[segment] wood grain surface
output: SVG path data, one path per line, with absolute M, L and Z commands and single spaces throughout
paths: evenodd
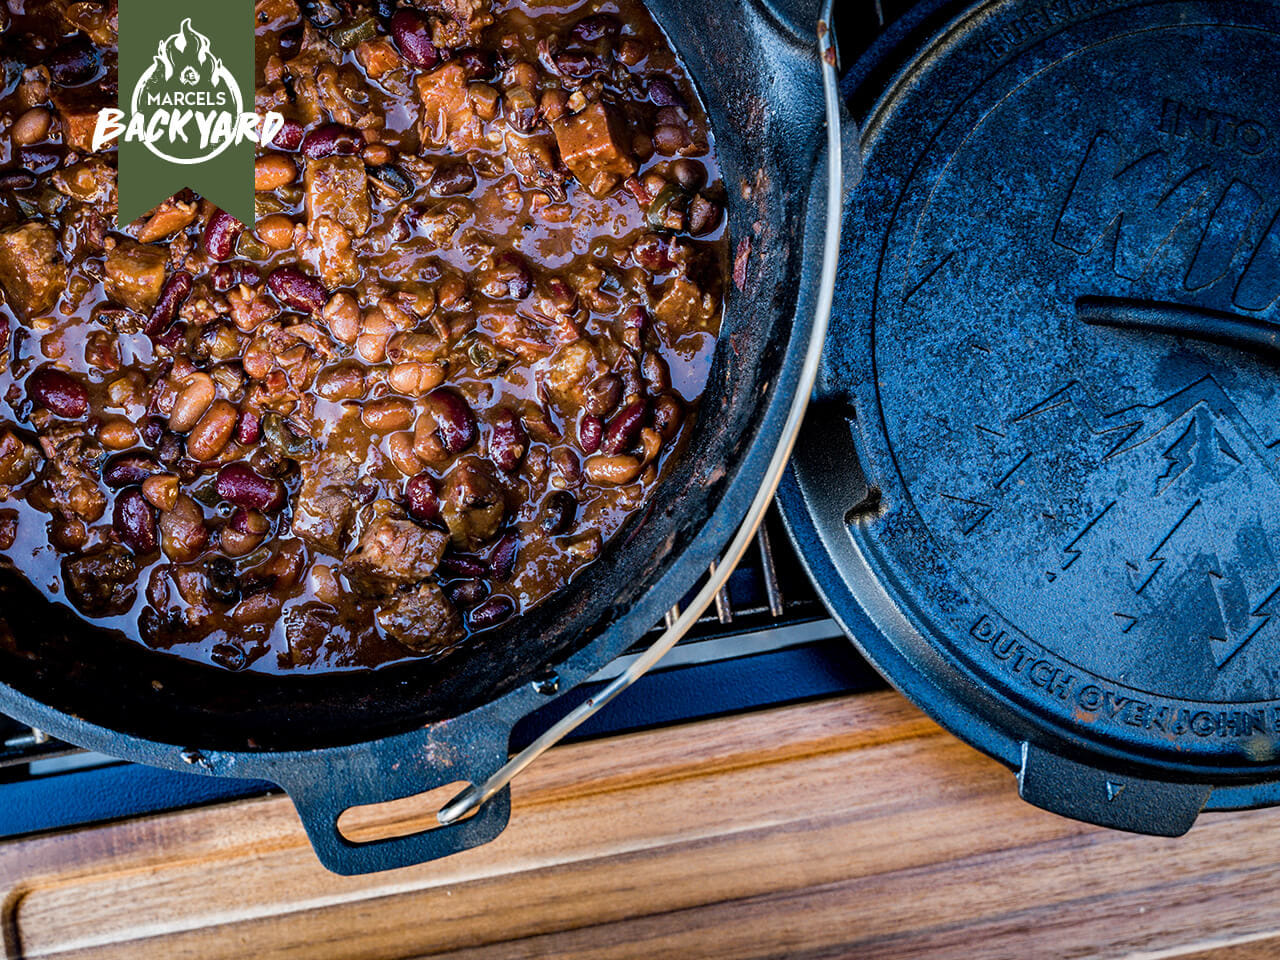
M 936 960 L 1108 957 L 1250 960 L 1280 957 L 1280 811 L 1204 815 L 1190 835 L 1177 840 L 1144 838 L 1086 827 L 1029 807 L 1017 798 L 1012 774 L 946 735 L 895 694 L 885 692 L 794 706 L 557 748 L 516 783 L 511 827 L 494 843 L 438 863 L 361 878 L 337 878 L 316 864 L 287 799 L 245 801 L 0 844 L 0 905 L 6 957 L 258 960 L 449 957 L 454 958 L 928 958 Z M 360 813 L 362 831 L 428 824 L 435 808 Z

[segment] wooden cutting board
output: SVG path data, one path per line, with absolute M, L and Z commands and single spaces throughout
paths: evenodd
M 470 958 L 926 958 L 943 959 L 1110 957 L 1253 960 L 1280 956 L 1280 811 L 1205 815 L 1189 836 L 1176 840 L 1144 838 L 1079 825 L 1031 808 L 1017 798 L 1012 774 L 948 736 L 895 694 L 885 692 L 792 706 L 558 748 L 516 782 L 511 827 L 495 843 L 438 863 L 358 879 L 329 875 L 313 859 L 293 810 L 283 797 L 246 801 L 0 844 L 0 896 L 6 957 L 270 960 L 437 957 Z M 405 809 L 361 816 L 363 832 L 427 824 L 435 806 Z

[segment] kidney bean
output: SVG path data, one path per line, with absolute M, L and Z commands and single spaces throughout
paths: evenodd
M 584 415 L 580 420 L 578 426 L 579 445 L 584 454 L 594 454 L 599 448 L 603 438 L 603 423 L 600 417 L 593 415 Z
M 235 436 L 236 441 L 243 446 L 251 446 L 259 441 L 261 434 L 261 418 L 255 413 L 251 411 L 242 411 L 237 424 Z
M 427 396 L 427 411 L 436 426 L 437 435 L 445 450 L 451 454 L 459 454 L 475 442 L 477 431 L 475 418 L 466 400 L 457 392 L 449 388 L 438 388 Z
M 675 85 L 669 78 L 660 76 L 649 77 L 648 86 L 649 99 L 656 105 L 663 107 L 682 107 L 686 106 L 684 98 L 680 94 Z
M 668 364 L 662 356 L 655 351 L 646 351 L 642 358 L 640 366 L 640 372 L 651 392 L 661 392 L 670 388 L 670 372 Z
M 216 387 L 211 377 L 203 372 L 196 372 L 186 379 L 175 400 L 169 418 L 169 429 L 178 433 L 184 433 L 192 429 L 209 408 L 216 396 Z
M 264 515 L 256 510 L 238 507 L 220 532 L 219 544 L 224 553 L 232 557 L 240 557 L 249 554 L 261 544 L 270 530 L 270 522 Z
M 495 271 L 497 278 L 507 284 L 507 296 L 520 300 L 527 298 L 533 290 L 533 276 L 524 258 L 514 251 L 504 251 L 495 258 Z
M 682 158 L 672 162 L 670 166 L 670 172 L 675 178 L 678 183 L 688 191 L 697 191 L 706 183 L 706 169 L 702 164 L 690 159 Z
M 294 151 L 298 149 L 303 141 L 304 135 L 304 130 L 301 124 L 293 119 L 286 119 L 283 125 L 271 143 L 272 147 L 288 151 Z
M 251 285 L 256 284 L 260 278 L 260 274 L 254 265 L 245 261 L 237 261 L 230 263 L 222 263 L 215 267 L 211 274 L 214 288 L 217 292 L 224 293 L 228 291 L 233 287 L 243 283 Z
M 363 140 L 358 130 L 340 123 L 326 123 L 307 133 L 301 145 L 301 152 L 310 159 L 316 159 L 339 155 L 349 156 L 358 153 L 363 144 Z
M 85 386 L 69 374 L 53 367 L 42 367 L 31 374 L 27 381 L 27 392 L 31 400 L 58 416 L 67 419 L 77 419 L 83 417 L 88 409 L 88 395 Z
M 654 425 L 663 439 L 669 441 L 674 437 L 679 430 L 684 418 L 683 406 L 679 399 L 669 393 L 664 393 L 655 399 L 653 410 L 653 421 Z
M 514 569 L 519 547 L 519 536 L 514 532 L 508 532 L 501 537 L 489 553 L 487 561 L 490 569 L 491 575 L 496 581 L 505 581 L 510 577 Z
M 495 595 L 470 612 L 469 623 L 472 630 L 479 631 L 485 630 L 496 626 L 510 618 L 515 613 L 515 606 L 512 600 L 502 595 Z
M 165 555 L 174 562 L 184 563 L 193 561 L 200 555 L 208 541 L 209 531 L 205 525 L 202 509 L 192 498 L 186 495 L 179 495 L 172 510 L 162 514 L 159 520 L 161 547 Z
M 563 76 L 576 80 L 581 80 L 589 77 L 595 73 L 604 71 L 609 64 L 601 57 L 590 52 L 572 50 L 556 54 L 553 59 L 556 71 Z
M 600 449 L 605 454 L 617 454 L 628 448 L 635 440 L 644 421 L 646 406 L 644 400 L 636 400 L 627 405 L 610 420 L 603 433 Z
M 176 271 L 167 278 L 162 289 L 143 331 L 151 336 L 158 336 L 164 333 L 174 321 L 179 309 L 191 294 L 193 282 L 192 275 L 186 271 Z
M 436 484 L 428 473 L 420 473 L 406 482 L 405 491 L 408 513 L 415 519 L 424 522 L 436 519 L 441 511 Z
M 219 497 L 238 506 L 267 512 L 276 510 L 283 506 L 286 496 L 283 484 L 277 480 L 261 476 L 246 464 L 235 463 L 224 466 L 218 473 L 214 487 Z
M 643 306 L 637 305 L 630 308 L 624 315 L 622 319 L 622 338 L 625 345 L 636 351 L 640 349 L 644 334 L 649 324 L 649 315 Z
M 570 33 L 571 39 L 580 43 L 593 44 L 601 40 L 614 38 L 620 33 L 620 22 L 614 17 L 607 14 L 594 14 L 582 18 L 575 24 Z
M 590 384 L 583 390 L 583 407 L 588 413 L 599 416 L 607 414 L 616 406 L 622 395 L 622 382 L 615 375 L 605 374 Z
M 624 455 L 598 455 L 589 458 L 586 463 L 586 474 L 592 482 L 605 485 L 622 485 L 635 481 L 644 465 L 636 457 Z
M 0 171 L 0 189 L 26 190 L 36 185 L 37 181 L 36 175 L 25 169 L 12 169 Z
M 493 71 L 490 55 L 486 51 L 475 48 L 466 48 L 456 51 L 453 55 L 453 59 L 461 65 L 468 80 L 477 81 L 489 77 Z
M 156 518 L 152 507 L 137 487 L 131 487 L 116 497 L 113 514 L 113 527 L 120 538 L 135 554 L 146 554 L 154 552 L 158 545 Z
M 189 434 L 187 442 L 187 451 L 190 457 L 198 461 L 210 461 L 217 457 L 231 440 L 238 418 L 238 412 L 232 404 L 225 400 L 220 399 L 215 401 Z
M 480 579 L 468 579 L 449 584 L 445 589 L 451 601 L 456 607 L 469 608 L 483 601 L 488 594 L 489 588 L 485 581 Z
M 234 253 L 237 240 L 244 229 L 244 224 L 232 215 L 219 209 L 214 211 L 207 222 L 202 239 L 203 246 L 207 254 L 211 259 L 219 262 L 228 260 Z
M 328 293 L 320 282 L 292 266 L 286 266 L 275 269 L 268 277 L 267 284 L 272 294 L 283 304 L 298 311 L 312 314 L 320 312 L 329 300 Z
M 54 82 L 63 87 L 77 86 L 86 83 L 94 78 L 101 68 L 101 55 L 96 47 L 87 36 L 80 34 L 57 48 L 43 59 L 43 64 L 48 70 Z
M 578 504 L 576 499 L 569 491 L 558 490 L 552 492 L 547 498 L 543 506 L 543 514 L 539 524 L 542 531 L 549 535 L 563 534 L 571 528 L 575 518 Z
M 505 407 L 497 410 L 489 444 L 489 455 L 494 464 L 505 472 L 511 473 L 517 469 L 528 448 L 528 436 L 520 420 L 515 413 Z
M 421 68 L 428 69 L 435 66 L 439 59 L 439 52 L 430 39 L 431 33 L 430 25 L 426 18 L 416 10 L 401 8 L 392 15 L 390 21 L 390 30 L 396 45 L 404 59 L 411 64 Z
M 440 197 L 461 195 L 470 192 L 475 186 L 477 181 L 473 168 L 467 162 L 458 162 L 437 168 L 433 175 L 429 185 L 429 192 L 434 196 Z
M 139 453 L 122 453 L 111 457 L 104 464 L 101 475 L 103 483 L 110 488 L 118 488 L 139 485 L 149 478 L 162 472 L 161 467 L 153 457 Z
M 655 234 L 645 234 L 636 241 L 632 248 L 632 256 L 636 263 L 645 270 L 651 273 L 658 274 L 668 272 L 675 268 L 675 263 L 670 254 L 671 248 L 670 242 Z
M 442 558 L 440 566 L 445 572 L 453 576 L 466 577 L 483 577 L 489 575 L 489 568 L 487 563 L 483 558 L 468 554 L 458 553 L 448 553 Z

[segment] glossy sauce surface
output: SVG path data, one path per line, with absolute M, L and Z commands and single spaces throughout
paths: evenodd
M 235 670 L 342 670 L 435 654 L 546 599 L 581 569 L 643 504 L 679 446 L 705 381 L 719 322 L 726 244 L 712 137 L 688 79 L 649 14 L 633 0 L 559 4 L 441 0 L 409 5 L 258 0 L 257 111 L 279 110 L 290 122 L 256 163 L 257 219 L 251 230 L 188 191 L 118 232 L 115 228 L 115 150 L 89 154 L 85 119 L 116 100 L 114 2 L 28 2 L 5 21 L 2 41 L 9 81 L 0 104 L 0 345 L 0 554 L 48 595 L 152 647 Z

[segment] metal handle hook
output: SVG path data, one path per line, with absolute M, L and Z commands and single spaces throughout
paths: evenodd
M 713 601 L 745 553 L 771 501 L 791 453 L 814 386 L 829 322 L 840 246 L 843 194 L 843 164 L 836 53 L 831 23 L 834 0 L 825 0 L 816 29 L 824 90 L 828 140 L 826 225 L 821 278 L 812 334 L 779 445 L 769 463 L 761 485 L 739 529 L 704 586 L 672 625 L 641 655 L 601 691 L 570 712 L 483 782 L 471 785 L 442 808 L 437 815 L 441 824 L 453 824 L 495 796 L 528 766 L 640 678 L 678 643 Z

